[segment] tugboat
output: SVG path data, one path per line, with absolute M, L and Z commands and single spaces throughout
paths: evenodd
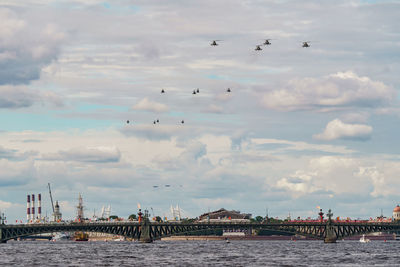
M 89 235 L 87 233 L 81 232 L 76 232 L 74 236 L 76 242 L 77 241 L 88 241 L 89 239 Z

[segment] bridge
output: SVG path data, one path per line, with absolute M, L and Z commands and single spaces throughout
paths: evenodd
M 263 229 L 271 230 L 301 235 L 323 240 L 328 243 L 334 243 L 336 240 L 355 235 L 360 235 L 375 232 L 395 232 L 400 231 L 400 223 L 390 222 L 391 223 L 343 222 L 339 222 L 335 221 L 330 218 L 325 222 L 307 222 L 253 223 L 249 222 L 243 223 L 229 223 L 223 222 L 219 223 L 211 222 L 180 223 L 176 222 L 151 222 L 146 218 L 140 222 L 116 222 L 94 223 L 62 223 L 40 224 L 6 225 L 0 225 L 0 242 L 4 244 L 8 240 L 45 233 L 58 232 L 73 232 L 77 231 L 90 232 L 98 232 L 123 236 L 143 242 L 151 242 L 155 240 L 174 235 L 181 235 L 194 234 L 206 230 L 221 230 L 248 229 L 252 230 Z

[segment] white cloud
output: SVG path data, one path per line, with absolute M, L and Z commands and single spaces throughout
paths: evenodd
M 317 139 L 324 140 L 348 139 L 359 140 L 366 140 L 370 138 L 373 129 L 371 126 L 360 124 L 347 124 L 338 119 L 335 119 L 328 123 L 323 133 L 312 136 Z
M 0 174 L 0 187 L 3 187 L 24 185 L 34 181 L 36 178 L 36 170 L 34 167 L 34 163 L 32 160 L 20 161 L 10 161 L 6 159 L 0 159 L 0 169 L 2 170 Z
M 52 92 L 39 91 L 23 86 L 0 85 L 0 108 L 22 108 L 29 107 L 37 103 L 41 103 L 45 104 L 49 103 L 55 106 L 63 106 L 63 102 L 61 98 L 57 95 Z
M 164 104 L 155 102 L 150 100 L 147 97 L 143 99 L 138 103 L 131 108 L 135 110 L 140 110 L 156 112 L 164 112 L 168 111 L 168 106 Z
M 0 16 L 2 19 L 0 22 L 0 84 L 26 84 L 33 80 L 39 79 L 41 69 L 48 64 L 58 56 L 61 44 L 65 38 L 65 34 L 54 24 L 50 23 L 36 24 L 36 21 L 30 21 L 19 14 L 7 8 L 0 8 Z
M 266 108 L 283 111 L 306 110 L 311 110 L 324 111 L 347 108 L 365 107 L 366 108 L 375 108 L 387 105 L 394 100 L 397 94 L 395 90 L 381 82 L 372 80 L 367 77 L 361 77 L 351 71 L 335 73 L 318 79 L 314 78 L 292 79 L 282 89 L 273 89 L 263 94 L 262 103 Z
M 43 155 L 42 160 L 47 160 L 68 161 L 73 161 L 91 163 L 98 163 L 117 162 L 120 160 L 121 154 L 117 147 L 104 147 L 92 147 L 74 148 L 64 151 L 60 151 L 54 154 L 47 154 Z

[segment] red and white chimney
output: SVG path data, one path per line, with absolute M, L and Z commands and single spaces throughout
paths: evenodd
M 41 195 L 39 192 L 38 197 L 38 219 L 41 220 L 41 212 L 42 214 L 41 209 Z
M 32 205 L 31 212 L 32 210 L 31 214 L 31 218 L 33 222 L 36 218 L 35 215 L 35 194 L 32 194 L 32 203 L 31 207 Z
M 30 195 L 27 195 L 27 220 L 29 223 L 30 217 L 31 206 L 30 203 Z

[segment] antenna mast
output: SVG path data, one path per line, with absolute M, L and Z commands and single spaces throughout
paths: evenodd
M 51 183 L 48 183 L 48 187 L 50 196 L 51 202 L 53 213 L 54 215 L 55 210 L 54 209 L 54 205 L 51 191 L 50 184 Z

